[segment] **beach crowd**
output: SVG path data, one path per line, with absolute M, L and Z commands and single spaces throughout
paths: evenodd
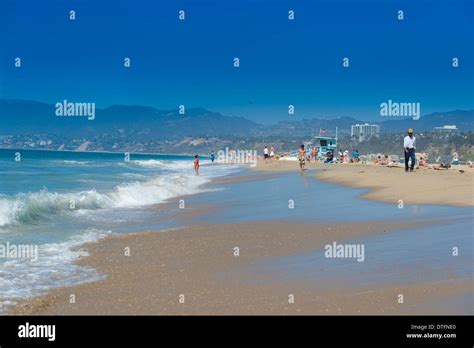
M 302 144 L 296 154 L 296 159 L 299 163 L 300 170 L 304 170 L 306 163 L 316 162 L 333 164 L 352 163 L 372 164 L 378 166 L 395 167 L 404 168 L 406 173 L 410 173 L 421 167 L 438 170 L 443 169 L 448 169 L 459 164 L 459 159 L 457 153 L 453 153 L 445 156 L 438 156 L 433 164 L 428 162 L 428 153 L 416 153 L 416 138 L 413 129 L 409 128 L 406 135 L 403 139 L 403 157 L 392 154 L 371 154 L 361 155 L 357 148 L 351 152 L 346 149 L 336 149 L 336 147 L 322 147 Z M 263 152 L 263 157 L 264 161 L 276 159 L 294 159 L 293 154 L 275 155 L 274 147 L 265 146 Z M 473 162 L 467 162 L 469 168 L 474 168 Z

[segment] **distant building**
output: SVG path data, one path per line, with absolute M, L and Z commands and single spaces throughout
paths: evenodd
M 455 126 L 457 125 L 445 125 L 441 127 L 434 127 L 435 132 L 444 133 L 456 133 L 458 130 L 459 129 Z
M 357 137 L 359 141 L 360 142 L 366 139 L 368 139 L 372 137 L 378 137 L 380 128 L 379 125 L 364 123 L 366 124 L 356 124 L 351 126 L 351 137 Z

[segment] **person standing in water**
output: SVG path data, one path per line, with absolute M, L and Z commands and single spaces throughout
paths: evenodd
M 301 172 L 303 172 L 305 168 L 304 169 L 305 165 L 306 151 L 304 147 L 304 145 L 301 145 L 300 149 L 298 153 L 298 161 L 299 159 L 300 168 Z
M 198 174 L 199 176 L 199 167 L 200 167 L 199 163 L 199 159 L 197 153 L 194 157 L 194 168 L 196 177 Z
M 214 162 L 215 158 L 214 151 L 211 151 L 211 156 L 210 154 L 212 165 Z

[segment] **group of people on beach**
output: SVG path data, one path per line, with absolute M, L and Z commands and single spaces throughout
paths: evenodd
M 264 160 L 271 159 L 273 159 L 275 156 L 274 148 L 275 147 L 271 146 L 269 151 L 268 146 L 265 146 L 263 152 L 263 154 Z
M 404 162 L 405 172 L 409 173 L 414 171 L 415 167 L 425 166 L 429 168 L 436 169 L 449 168 L 450 164 L 428 164 L 426 157 L 421 157 L 417 162 L 416 155 L 416 138 L 413 129 L 409 128 L 406 135 L 403 140 Z M 339 150 L 337 159 L 334 158 L 334 150 L 328 149 L 324 157 L 324 163 L 356 163 L 361 161 L 361 156 L 358 150 L 354 150 L 350 156 L 349 150 Z M 319 149 L 316 147 L 310 150 L 308 155 L 305 145 L 301 145 L 297 154 L 297 158 L 301 172 L 305 170 L 306 162 L 318 161 Z M 399 167 L 398 155 L 394 160 L 394 156 L 382 155 L 378 155 L 374 162 L 377 165 L 382 165 L 390 167 Z M 273 146 L 269 147 L 265 146 L 263 150 L 263 158 L 265 162 L 275 158 L 275 150 Z M 196 153 L 194 157 L 194 166 L 195 176 L 199 175 L 199 170 L 200 166 L 199 157 Z M 215 159 L 214 151 L 209 155 L 213 164 Z M 366 156 L 362 156 L 362 162 L 365 163 Z M 474 168 L 474 163 L 470 165 Z
M 404 156 L 405 172 L 413 172 L 417 161 L 415 153 L 416 149 L 416 138 L 413 129 L 409 128 L 403 142 Z M 318 148 L 311 149 L 309 156 L 307 156 L 307 152 L 304 145 L 301 145 L 297 157 L 301 171 L 305 170 L 306 161 L 317 160 L 318 156 Z M 351 157 L 348 150 L 343 151 L 341 149 L 338 153 L 339 158 L 338 159 L 339 163 L 356 163 L 360 161 L 360 154 L 358 150 L 353 150 Z M 387 156 L 389 155 L 379 155 L 374 163 L 381 165 L 393 166 L 398 165 L 398 162 L 396 163 Z M 333 150 L 327 150 L 325 163 L 334 163 L 334 154 Z M 423 163 L 427 161 L 425 159 Z
M 354 150 L 350 156 L 348 149 L 343 151 L 341 149 L 338 153 L 340 163 L 356 163 L 360 161 L 360 155 L 359 150 Z

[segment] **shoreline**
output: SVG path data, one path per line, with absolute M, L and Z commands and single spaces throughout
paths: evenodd
M 412 173 L 405 173 L 402 167 L 396 168 L 366 164 L 353 163 L 347 164 L 328 164 L 311 162 L 306 164 L 306 169 L 321 170 L 313 176 L 321 181 L 353 188 L 365 189 L 369 191 L 358 196 L 362 198 L 387 203 L 397 204 L 402 199 L 404 204 L 417 204 L 440 205 L 459 207 L 474 207 L 474 169 L 462 167 L 465 172 L 461 174 L 457 169 L 437 170 L 422 168 Z M 297 161 L 274 160 L 266 163 L 259 161 L 257 166 L 252 170 L 264 172 L 299 172 L 299 167 Z

